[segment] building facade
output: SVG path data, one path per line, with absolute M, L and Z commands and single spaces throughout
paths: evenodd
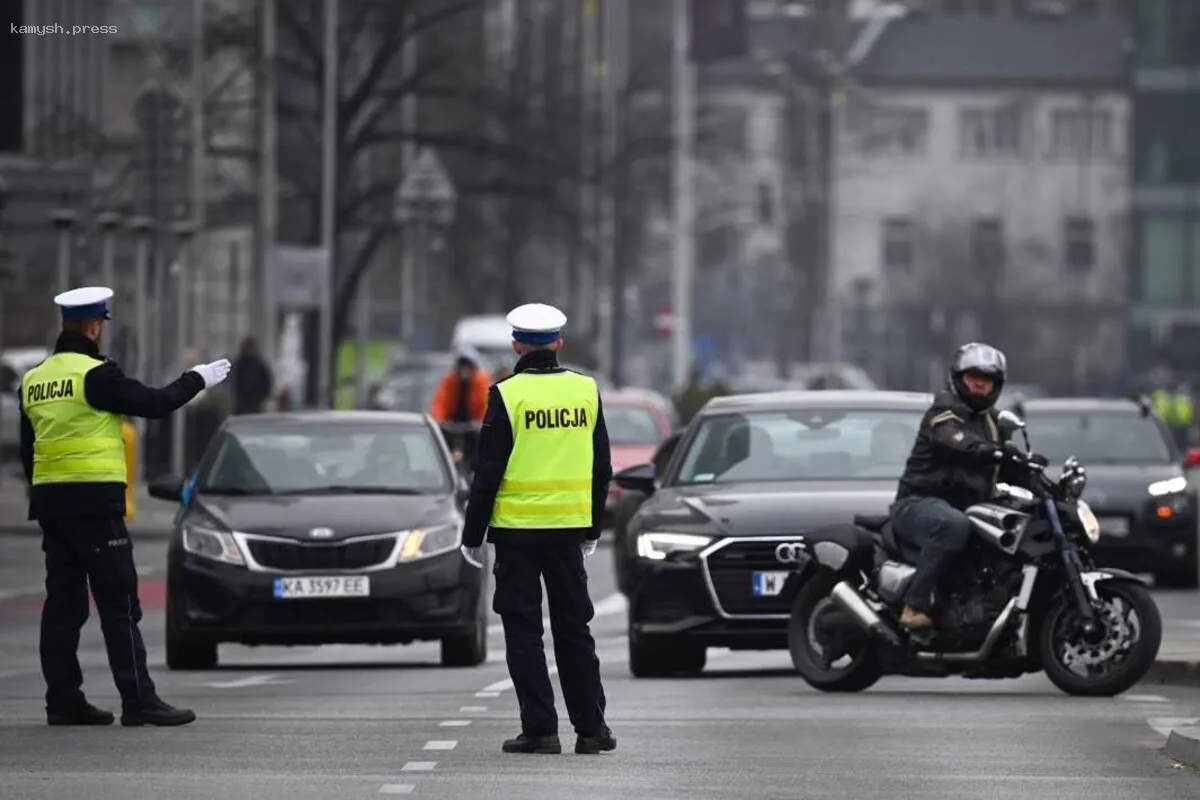
M 833 189 L 833 265 L 827 301 L 842 335 L 833 357 L 863 364 L 880 383 L 928 389 L 954 345 L 980 336 L 1012 351 L 1019 378 L 1062 390 L 1082 390 L 1111 381 L 1120 370 L 1125 328 L 1128 181 L 1126 132 L 1129 113 L 1121 51 L 1125 28 L 1119 21 L 1082 17 L 1051 19 L 915 16 L 879 22 L 863 33 L 854 52 L 853 80 L 838 108 Z
M 1200 136 L 1200 4 L 1192 0 L 1138 0 L 1136 12 L 1133 82 L 1132 165 L 1134 246 L 1132 250 L 1133 275 L 1130 350 L 1140 367 L 1165 366 L 1188 380 L 1200 376 L 1200 351 L 1194 346 L 1200 333 Z

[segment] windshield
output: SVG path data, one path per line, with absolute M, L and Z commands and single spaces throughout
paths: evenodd
M 655 417 L 647 407 L 615 403 L 604 406 L 604 417 L 610 443 L 616 445 L 657 445 L 664 437 Z
M 1051 464 L 1060 464 L 1073 454 L 1085 467 L 1092 464 L 1166 464 L 1175 460 L 1165 434 L 1153 418 L 1126 412 L 1030 412 L 1026 417 L 1027 431 L 1034 451 L 1045 456 Z
M 270 494 L 316 492 L 338 492 L 425 493 L 449 491 L 450 483 L 442 452 L 428 427 L 409 425 L 312 425 L 243 432 L 226 432 L 216 444 L 212 455 L 204 459 L 197 482 L 198 491 L 216 494 Z
M 682 459 L 676 485 L 757 481 L 851 480 L 858 479 L 900 479 L 924 411 L 832 408 L 813 408 L 800 410 L 759 412 L 715 416 L 702 420 Z

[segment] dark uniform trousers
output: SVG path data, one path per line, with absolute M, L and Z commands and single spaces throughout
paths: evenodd
M 559 679 L 571 723 L 578 735 L 595 736 L 603 726 L 606 703 L 600 677 L 599 662 L 589 624 L 594 614 L 578 537 L 549 531 L 521 532 L 520 537 L 495 536 L 495 589 L 493 607 L 503 622 L 508 668 L 520 709 L 523 733 L 529 736 L 550 736 L 559 734 L 555 700 L 544 653 L 542 614 L 542 578 L 546 585 L 550 622 Z
M 68 712 L 83 702 L 83 677 L 77 654 L 81 629 L 89 615 L 88 584 L 98 612 L 114 682 L 126 709 L 134 709 L 158 696 L 148 672 L 146 650 L 138 625 L 142 617 L 132 543 L 123 519 L 117 516 L 89 516 L 40 519 L 46 570 L 46 597 L 41 620 L 40 658 L 47 687 L 47 709 Z

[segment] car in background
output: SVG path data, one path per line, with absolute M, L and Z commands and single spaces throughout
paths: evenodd
M 354 410 L 232 416 L 219 430 L 190 480 L 170 479 L 150 484 L 151 496 L 182 501 L 167 554 L 166 661 L 171 669 L 209 669 L 218 663 L 218 644 L 232 642 L 251 645 L 390 644 L 440 640 L 443 666 L 473 666 L 485 662 L 487 653 L 487 571 L 470 567 L 458 552 L 466 488 L 457 475 L 441 434 L 426 415 Z
M 12 348 L 0 352 L 0 461 L 13 459 L 17 459 L 19 446 L 19 400 L 20 382 L 26 372 L 49 356 L 51 351 L 43 346 L 30 348 Z
M 454 367 L 455 354 L 447 352 L 431 352 L 408 356 L 392 365 L 375 395 L 375 403 L 381 409 L 391 411 L 403 411 L 421 414 L 427 413 L 439 382 L 446 373 Z
M 786 648 L 790 606 L 800 578 L 776 561 L 775 547 L 814 527 L 852 521 L 855 516 L 887 514 L 922 417 L 932 401 L 931 395 L 885 391 L 806 391 L 727 396 L 711 399 L 676 440 L 658 453 L 659 467 L 647 463 L 623 471 L 615 478 L 622 487 L 649 495 L 613 541 L 622 551 L 624 576 L 617 575 L 628 599 L 628 641 L 631 673 L 640 678 L 702 671 L 708 647 L 765 650 Z
M 1087 487 L 1083 495 L 1100 522 L 1100 541 L 1090 549 L 1098 562 L 1131 571 L 1152 573 L 1158 586 L 1196 589 L 1200 575 L 1200 548 L 1198 544 L 1197 490 L 1187 476 L 1187 469 L 1200 464 L 1200 449 L 1181 455 L 1168 428 L 1153 414 L 1149 404 L 1130 399 L 1043 398 L 1025 400 L 1013 409 L 1024 418 L 1033 448 L 1055 465 L 1074 455 L 1087 470 Z
M 671 435 L 674 428 L 673 407 L 657 393 L 634 389 L 602 393 L 601 397 L 610 445 L 612 462 L 614 472 L 649 461 L 662 441 Z M 613 482 L 610 486 L 605 508 L 605 523 L 611 524 L 616 509 L 629 494 Z

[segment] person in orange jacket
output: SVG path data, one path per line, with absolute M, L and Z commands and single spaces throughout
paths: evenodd
M 479 355 L 473 348 L 465 347 L 459 349 L 454 368 L 443 377 L 436 388 L 430 407 L 430 416 L 441 425 L 448 444 L 458 460 L 472 464 L 479 427 L 485 415 L 491 381 L 489 375 L 481 368 Z M 451 426 L 456 427 L 464 423 L 473 423 L 474 430 L 453 430 Z

